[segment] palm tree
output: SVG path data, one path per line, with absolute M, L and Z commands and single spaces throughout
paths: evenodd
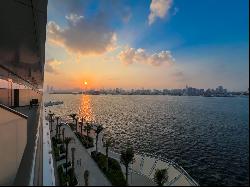
M 73 147 L 71 148 L 72 156 L 72 168 L 71 179 L 71 183 L 73 183 L 74 169 L 75 169 L 74 166 L 75 154 L 75 150 L 77 150 Z
M 101 133 L 104 128 L 100 125 L 99 124 L 95 130 L 96 136 L 96 153 L 98 153 L 98 137 L 100 133 Z
M 80 129 L 81 135 L 82 137 L 82 132 L 83 128 L 82 130 L 83 124 L 82 120 L 81 122 L 79 122 Z
M 92 123 L 91 125 L 88 121 L 86 124 L 86 126 L 84 126 L 84 130 L 87 134 L 87 146 L 89 143 L 89 134 L 92 128 Z
M 66 146 L 66 177 L 68 173 L 67 167 L 68 169 L 68 147 L 69 143 L 74 139 L 70 137 L 65 137 L 64 142 Z
M 56 136 L 58 139 L 58 122 L 60 118 L 59 116 L 54 117 L 56 118 L 56 123 L 57 121 L 56 126 Z
M 126 168 L 126 183 L 128 186 L 128 170 L 129 164 L 133 162 L 134 158 L 134 151 L 132 147 L 130 146 L 129 145 L 126 149 L 121 151 L 120 161 Z
M 55 114 L 50 112 L 48 115 L 49 115 L 50 119 L 50 131 L 52 132 L 53 131 L 52 127 L 53 117 Z
M 65 128 L 62 129 L 63 142 L 64 143 L 65 132 Z
M 77 115 L 76 113 L 73 113 L 69 115 L 72 119 L 73 122 L 71 123 L 74 124 L 75 119 Z
M 60 141 L 61 131 L 62 124 L 59 124 L 58 127 L 59 132 L 58 133 L 59 139 Z
M 82 136 L 82 128 L 84 123 L 83 122 L 83 117 L 82 117 L 80 122 L 79 123 L 80 131 Z
M 75 120 L 76 134 L 78 131 L 78 127 L 77 129 L 78 125 L 78 121 L 79 117 L 76 117 Z
M 89 178 L 89 171 L 87 169 L 84 173 L 85 186 L 88 186 Z
M 105 139 L 104 146 L 105 148 L 106 146 L 106 170 L 108 171 L 109 170 L 108 163 L 108 158 L 109 148 L 111 147 L 113 142 L 112 142 L 110 138 L 109 137 L 106 141 Z
M 168 176 L 167 169 L 157 169 L 154 175 L 154 181 L 156 182 L 158 186 L 163 186 L 165 182 L 169 181 L 168 180 Z

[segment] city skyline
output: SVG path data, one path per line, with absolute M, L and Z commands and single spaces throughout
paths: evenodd
M 231 93 L 238 94 L 249 94 L 249 87 L 247 90 L 243 90 L 239 91 L 229 90 L 220 85 L 216 87 L 212 88 L 199 88 L 186 85 L 186 87 L 180 88 L 163 88 L 159 89 L 153 88 L 143 88 L 145 87 L 139 88 L 131 88 L 125 89 L 120 87 L 112 88 L 103 88 L 105 87 L 98 89 L 88 89 L 87 87 L 82 89 L 80 88 L 62 89 L 49 85 L 47 85 L 46 88 L 44 86 L 44 92 L 51 93 L 85 93 L 85 92 L 93 94 L 97 92 L 109 93 L 113 93 L 126 94 L 134 92 L 138 92 L 137 93 L 145 91 L 145 93 L 150 94 L 156 93 L 157 92 L 163 94 L 165 93 L 167 95 L 166 93 L 173 93 L 177 95 L 184 95 L 186 94 L 183 92 L 189 92 L 190 94 L 185 93 L 188 95 L 204 95 L 205 92 L 218 93 L 223 93 L 227 94 Z
M 247 90 L 249 84 L 248 21 L 248 1 L 228 1 L 222 0 L 218 2 L 214 0 L 201 2 L 193 1 L 186 2 L 178 0 L 128 1 L 117 1 L 107 0 L 102 2 L 98 1 L 56 1 L 48 1 L 48 17 L 46 51 L 45 84 L 52 84 L 60 89 L 84 87 L 84 81 L 88 81 L 88 87 L 92 89 L 111 88 L 121 87 L 125 89 L 136 88 L 183 88 L 187 84 L 195 87 L 212 88 L 218 85 L 223 85 L 230 90 L 235 91 Z

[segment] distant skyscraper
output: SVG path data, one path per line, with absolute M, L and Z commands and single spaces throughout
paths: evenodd
M 50 88 L 48 84 L 47 87 L 46 93 L 47 91 L 47 93 L 50 92 Z

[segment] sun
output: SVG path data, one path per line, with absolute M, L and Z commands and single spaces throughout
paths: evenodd
M 86 80 L 84 83 L 86 86 L 88 84 Z

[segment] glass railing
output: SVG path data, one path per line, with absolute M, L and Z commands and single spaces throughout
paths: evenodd
M 42 122 L 43 128 L 43 185 L 46 186 L 55 186 L 55 174 L 54 172 L 56 168 L 54 168 L 53 158 L 52 151 L 51 135 L 50 134 L 49 122 L 44 118 L 46 118 L 45 109 L 41 111 L 43 111 L 43 118 Z M 44 106 L 44 103 L 42 103 L 42 106 Z

